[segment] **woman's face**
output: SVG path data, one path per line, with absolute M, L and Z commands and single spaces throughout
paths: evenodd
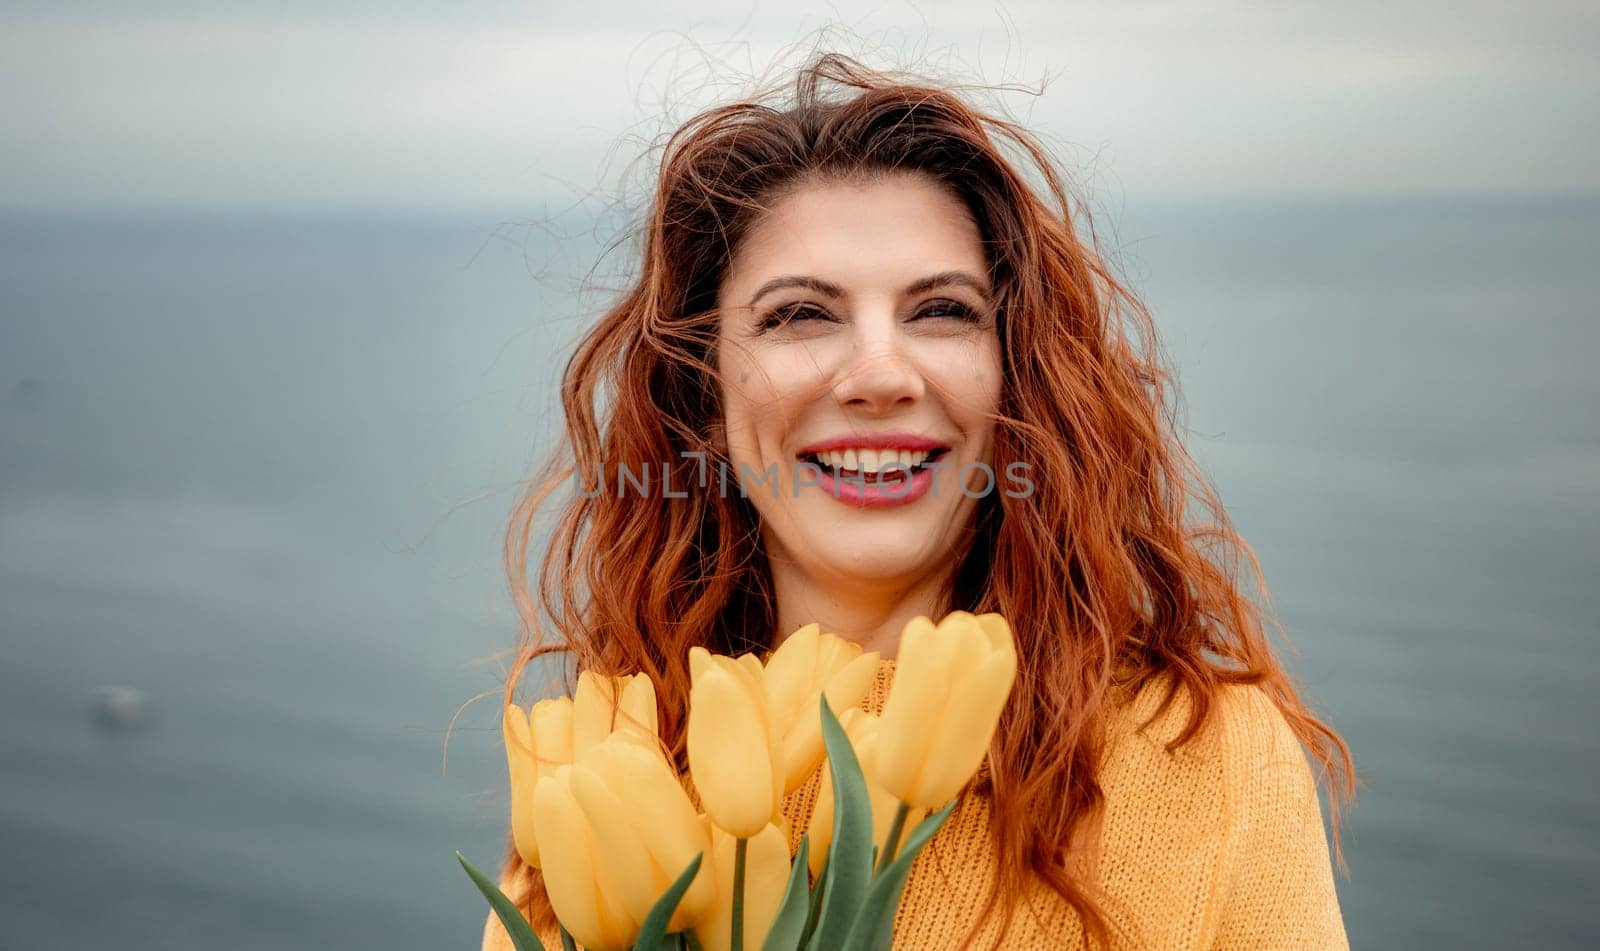
M 900 173 L 869 183 L 819 183 L 802 186 L 777 202 L 739 244 L 720 288 L 719 358 L 727 448 L 732 463 L 726 493 L 745 492 L 759 513 L 769 557 L 793 564 L 816 584 L 909 584 L 954 567 L 962 537 L 984 492 L 1004 490 L 993 472 L 993 421 L 1001 394 L 1001 356 L 988 265 L 977 226 L 963 203 L 927 177 Z M 908 481 L 897 467 L 873 474 L 894 462 L 915 467 Z

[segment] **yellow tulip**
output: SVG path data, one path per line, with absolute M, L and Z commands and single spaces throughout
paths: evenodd
M 602 863 L 617 889 L 616 894 L 631 918 L 641 922 L 696 855 L 705 854 L 700 871 L 681 900 L 667 930 L 680 931 L 699 921 L 711 906 L 715 887 L 710 862 L 710 838 L 705 823 L 692 804 L 674 769 L 667 764 L 651 741 L 629 731 L 619 731 L 582 754 L 573 765 L 569 779 L 571 791 L 589 821 Z
M 635 729 L 653 738 L 658 736 L 657 704 L 654 683 L 643 673 L 624 677 L 605 677 L 585 670 L 579 676 L 574 696 L 573 735 L 573 753 L 578 756 L 616 730 Z
M 880 719 L 859 709 L 848 709 L 839 719 L 861 764 L 871 805 L 874 843 L 882 853 L 900 802 L 882 786 L 868 769 L 867 765 L 880 739 Z M 830 763 L 824 762 L 822 769 L 821 786 L 812 812 L 808 829 L 809 841 L 809 866 L 813 876 L 820 876 L 833 833 L 834 805 Z M 903 827 L 906 832 L 915 827 L 928 812 L 926 808 L 912 808 Z
M 532 800 L 535 785 L 539 779 L 552 773 L 556 767 L 572 760 L 572 738 L 573 704 L 570 698 L 538 701 L 528 712 L 513 703 L 506 706 L 503 719 L 503 735 L 510 779 L 512 810 L 511 824 L 515 846 L 519 854 L 530 866 L 540 867 L 540 858 L 532 820 Z
M 690 770 L 702 804 L 714 823 L 734 837 L 751 838 L 780 816 L 784 789 L 784 771 L 781 738 L 770 710 L 761 663 L 749 653 L 736 660 L 695 647 L 689 653 L 692 685 L 687 730 L 687 748 Z
M 907 623 L 900 642 L 895 677 L 880 720 L 878 741 L 871 753 L 870 773 L 897 799 L 916 807 L 939 808 L 959 793 L 976 772 L 988 747 L 1016 677 L 1017 661 L 1012 631 L 999 614 L 973 615 L 959 610 L 948 615 L 936 626 L 924 616 Z
M 791 867 L 787 833 L 779 825 L 767 825 L 750 839 L 747 843 L 743 916 L 743 948 L 760 949 L 765 941 L 781 904 Z M 693 930 L 705 951 L 728 951 L 731 945 L 732 927 L 732 906 L 736 839 L 719 829 L 711 831 L 713 843 L 710 859 L 715 875 L 715 897 L 709 912 Z
M 534 830 L 542 848 L 545 887 L 552 907 L 563 926 L 589 951 L 622 951 L 632 945 L 638 934 L 640 922 L 629 914 L 614 879 L 603 860 L 595 831 L 571 788 L 574 765 L 559 766 L 552 775 L 540 779 L 535 787 L 532 806 Z
M 531 816 L 533 792 L 536 782 L 616 730 L 631 730 L 654 741 L 657 736 L 656 696 L 653 684 L 644 673 L 627 677 L 604 677 L 585 671 L 579 676 L 575 696 L 539 701 L 526 712 L 514 704 L 507 705 L 503 718 L 503 734 L 511 786 L 513 839 L 519 855 L 532 867 L 540 867 L 540 856 Z
M 785 792 L 792 791 L 803 783 L 825 758 L 818 701 L 825 692 L 836 715 L 858 705 L 874 681 L 879 659 L 878 652 L 863 652 L 859 645 L 832 634 L 822 634 L 818 623 L 806 624 L 784 640 L 765 665 L 764 677 L 775 721 L 779 726 L 784 754 Z

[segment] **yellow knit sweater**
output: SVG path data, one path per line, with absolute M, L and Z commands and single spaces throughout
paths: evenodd
M 1165 695 L 1165 678 L 1157 678 L 1132 698 L 1122 697 L 1109 708 L 1105 755 L 1099 779 L 1106 798 L 1088 871 L 1104 892 L 1100 908 L 1135 937 L 1118 948 L 1157 951 L 1224 949 L 1244 951 L 1317 951 L 1348 948 L 1334 884 L 1317 792 L 1307 757 L 1277 707 L 1258 687 L 1227 687 L 1199 734 L 1171 755 L 1162 746 L 1181 732 L 1191 710 L 1186 691 L 1180 689 L 1163 715 L 1139 732 Z M 995 872 L 987 796 L 969 793 L 915 863 L 896 919 L 894 949 L 956 949 L 977 917 Z M 1077 913 L 1042 881 L 1034 880 L 1013 915 L 1003 948 L 1073 950 L 1084 948 Z M 784 802 L 795 846 L 808 823 L 821 771 Z M 525 866 L 514 858 L 502 876 L 501 889 L 521 906 L 532 883 Z M 886 659 L 862 707 L 879 713 L 892 681 L 894 662 Z M 513 951 L 507 934 L 491 912 L 483 936 L 483 951 Z M 991 947 L 1000 923 L 992 920 L 979 933 L 978 947 Z M 541 936 L 549 948 L 561 947 L 555 935 Z

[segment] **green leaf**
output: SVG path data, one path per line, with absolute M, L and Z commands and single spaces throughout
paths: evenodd
M 825 889 L 818 923 L 807 946 L 812 951 L 833 951 L 841 946 L 853 923 L 872 879 L 873 826 L 870 801 L 863 773 L 846 734 L 828 704 L 824 693 L 820 701 L 823 736 L 831 772 L 835 806 L 833 836 L 821 888 Z
M 666 929 L 682 897 L 691 885 L 699 870 L 705 854 L 700 852 L 691 862 L 652 908 L 642 923 L 640 933 L 634 944 L 634 951 L 668 951 L 669 947 L 678 944 L 674 939 L 669 946 Z
M 809 907 L 801 939 L 803 943 L 796 947 L 809 947 L 811 937 L 814 933 L 819 919 L 822 901 L 825 896 L 825 886 L 827 867 L 827 862 L 825 858 L 822 870 L 819 874 L 816 885 L 811 892 Z
M 535 934 L 527 920 L 510 900 L 486 877 L 469 862 L 461 852 L 457 850 L 456 855 L 463 868 L 490 904 L 502 923 L 511 939 L 516 951 L 546 951 L 545 947 Z
M 799 947 L 809 910 L 808 864 L 809 836 L 803 836 L 795 857 L 785 892 L 772 926 L 762 947 L 762 951 L 794 951 Z
M 875 879 L 845 940 L 838 946 L 845 951 L 887 951 L 891 946 L 894 922 L 902 892 L 917 854 L 923 849 L 953 812 L 959 799 L 955 799 L 938 812 L 927 817 L 907 837 L 899 854 Z

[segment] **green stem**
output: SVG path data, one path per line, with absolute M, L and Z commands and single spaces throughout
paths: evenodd
M 576 944 L 570 933 L 562 926 L 558 924 L 559 931 L 564 951 L 576 951 Z
M 900 839 L 909 816 L 910 808 L 909 804 L 901 802 L 898 806 L 888 834 L 884 849 L 879 857 L 876 873 L 881 874 L 893 860 L 897 851 Z
M 736 840 L 734 874 L 734 885 L 732 901 L 731 941 L 730 945 L 731 951 L 742 951 L 743 945 L 744 894 L 745 890 L 746 864 L 748 840 L 741 838 Z

